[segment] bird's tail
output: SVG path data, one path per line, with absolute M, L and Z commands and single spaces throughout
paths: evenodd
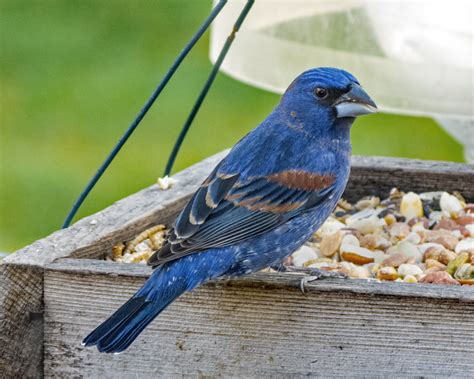
M 207 252 L 200 252 L 165 264 L 156 269 L 141 289 L 111 316 L 88 335 L 83 341 L 84 346 L 96 346 L 100 352 L 115 353 L 121 352 L 128 348 L 131 344 L 152 320 L 157 316 L 172 302 L 183 293 L 191 290 L 209 279 L 221 276 L 227 269 L 232 260 L 231 256 L 219 260 L 220 264 L 216 264 L 216 256 Z
M 83 346 L 92 346 L 96 345 L 100 352 L 115 353 L 121 352 L 128 348 L 131 344 L 152 320 L 170 304 L 174 300 L 189 289 L 189 281 L 184 277 L 179 277 L 169 271 L 175 271 L 162 267 L 155 270 L 152 275 L 138 292 L 105 321 L 89 334 L 83 341 Z
M 83 341 L 83 346 L 91 346 L 96 345 L 100 352 L 117 353 L 124 351 L 138 336 L 144 329 L 170 302 L 164 303 L 153 301 L 147 301 L 143 295 L 139 297 L 133 297 L 129 300 L 110 317 L 89 334 Z

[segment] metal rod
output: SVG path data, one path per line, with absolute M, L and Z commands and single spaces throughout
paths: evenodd
M 231 32 L 223 46 L 207 80 L 203 88 L 186 121 L 183 126 L 170 155 L 164 172 L 164 176 L 170 175 L 173 166 L 181 146 L 191 125 L 203 102 L 215 78 L 222 63 L 232 44 L 236 34 L 239 30 L 243 22 L 253 5 L 254 0 L 248 0 L 236 21 Z
M 118 153 L 139 124 L 160 94 L 187 55 L 202 36 L 215 18 L 220 12 L 227 2 L 227 0 L 220 0 L 195 34 L 179 54 L 168 71 L 136 117 L 94 175 L 90 180 L 78 198 L 69 212 L 63 224 L 62 228 L 67 228 L 76 214 L 82 204 L 95 185 Z

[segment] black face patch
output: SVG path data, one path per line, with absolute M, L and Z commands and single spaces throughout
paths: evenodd
M 343 89 L 337 88 L 325 88 L 328 92 L 327 96 L 323 99 L 322 99 L 316 95 L 317 90 L 322 87 L 317 87 L 313 89 L 313 93 L 315 98 L 318 102 L 319 103 L 325 105 L 331 105 L 341 96 L 346 93 L 350 91 L 350 86 L 347 86 L 349 87 Z

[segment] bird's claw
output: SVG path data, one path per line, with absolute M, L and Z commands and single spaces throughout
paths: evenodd
M 302 278 L 300 282 L 300 289 L 303 295 L 304 293 L 305 295 L 305 287 L 307 283 L 314 281 L 320 278 L 317 276 L 306 276 Z
M 347 275 L 339 272 L 329 271 L 322 270 L 314 268 L 305 268 L 287 267 L 287 270 L 291 272 L 301 272 L 307 274 L 307 276 L 303 277 L 300 282 L 300 289 L 303 294 L 305 293 L 305 288 L 306 284 L 319 279 L 342 279 L 347 278 Z
M 304 277 L 300 280 L 300 288 L 302 293 L 305 294 L 305 286 L 306 284 L 319 279 L 343 279 L 347 278 L 347 275 L 339 272 L 332 271 L 328 271 L 310 267 L 304 267 L 286 266 L 282 264 L 278 265 L 272 266 L 270 268 L 278 272 L 288 272 L 303 273 L 308 275 Z

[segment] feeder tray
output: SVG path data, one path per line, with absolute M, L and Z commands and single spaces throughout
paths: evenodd
M 161 190 L 155 185 L 119 201 L 115 204 L 5 258 L 1 267 L 1 292 L 2 312 L 0 356 L 3 375 L 7 377 L 181 377 L 185 376 L 220 377 L 395 376 L 466 377 L 473 372 L 474 338 L 474 290 L 469 286 L 417 285 L 402 283 L 339 279 L 320 280 L 307 284 L 305 296 L 299 290 L 301 276 L 293 273 L 258 273 L 235 280 L 216 280 L 180 297 L 156 319 L 127 351 L 120 355 L 99 354 L 95 349 L 80 347 L 82 338 L 121 305 L 144 283 L 152 269 L 142 264 L 122 264 L 104 260 L 114 244 L 130 240 L 143 230 L 160 223 L 169 225 L 201 182 L 227 152 L 222 152 L 175 175 L 178 183 L 169 190 Z M 419 192 L 439 190 L 458 191 L 471 203 L 474 199 L 474 166 L 463 164 L 374 157 L 353 157 L 350 181 L 344 195 L 350 202 L 367 195 L 385 195 L 392 187 Z

